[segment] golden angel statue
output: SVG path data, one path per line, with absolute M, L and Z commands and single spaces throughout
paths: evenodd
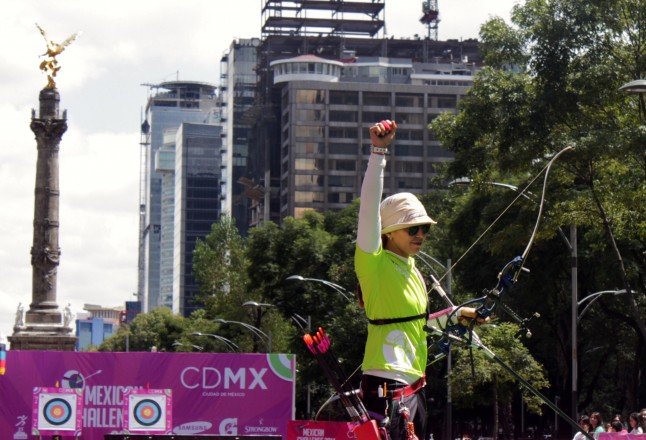
M 55 88 L 56 86 L 54 78 L 61 67 L 59 65 L 56 56 L 60 55 L 65 49 L 70 44 L 82 33 L 80 31 L 72 35 L 59 44 L 49 39 L 46 32 L 36 22 L 36 26 L 45 40 L 47 45 L 47 51 L 40 56 L 45 56 L 46 58 L 40 65 L 40 70 L 46 72 L 48 77 L 48 83 L 46 88 Z

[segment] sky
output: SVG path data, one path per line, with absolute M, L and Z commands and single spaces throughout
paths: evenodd
M 153 0 L 59 0 L 55 1 L 6 0 L 0 17 L 0 40 L 5 42 L 0 53 L 0 125 L 2 136 L 0 153 L 0 339 L 12 334 L 16 311 L 20 302 L 27 310 L 32 298 L 30 251 L 33 237 L 34 191 L 37 150 L 33 134 L 29 128 L 31 109 L 38 107 L 38 93 L 46 84 L 46 75 L 38 69 L 46 45 L 34 23 L 44 28 L 52 41 L 61 42 L 78 30 L 83 33 L 57 58 L 62 68 L 55 79 L 61 97 L 61 110 L 68 110 L 68 129 L 60 143 L 60 221 L 59 240 L 62 253 L 58 270 L 57 301 L 61 310 L 69 303 L 74 313 L 81 312 L 85 303 L 111 307 L 122 306 L 137 290 L 139 158 L 139 128 L 148 93 L 145 83 L 153 84 L 176 79 L 218 83 L 219 60 L 234 38 L 260 37 L 261 7 L 265 0 Z M 519 0 L 439 0 L 440 20 L 438 35 L 440 40 L 478 38 L 479 25 L 495 15 L 508 20 L 512 8 Z M 422 0 L 386 0 L 386 35 L 398 38 L 427 35 L 420 22 Z

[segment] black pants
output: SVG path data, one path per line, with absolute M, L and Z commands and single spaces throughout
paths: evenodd
M 378 425 L 384 417 L 390 418 L 390 424 L 388 430 L 392 440 L 406 440 L 406 425 L 399 410 L 400 408 L 400 399 L 394 400 L 390 398 L 379 397 L 378 392 L 378 388 L 386 383 L 386 387 L 391 390 L 402 387 L 403 383 L 375 376 L 367 375 L 362 375 L 361 388 L 363 395 L 362 399 L 368 411 L 371 412 L 371 416 L 377 420 Z M 426 440 L 426 400 L 424 387 L 416 393 L 403 399 L 401 403 L 409 409 L 409 421 L 414 422 L 415 433 L 419 440 Z

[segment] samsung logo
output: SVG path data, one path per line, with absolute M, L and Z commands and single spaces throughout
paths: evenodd
M 212 427 L 212 423 L 205 421 L 194 421 L 196 422 L 191 422 L 183 424 L 178 426 L 173 429 L 173 433 L 182 435 L 183 434 L 195 434 L 203 432 L 208 430 Z

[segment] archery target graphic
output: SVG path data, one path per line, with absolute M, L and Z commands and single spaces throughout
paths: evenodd
M 139 401 L 134 405 L 133 414 L 136 423 L 146 427 L 150 427 L 158 424 L 162 417 L 162 408 L 155 400 L 147 398 Z
M 43 406 L 42 415 L 45 421 L 50 424 L 58 427 L 64 425 L 69 422 L 72 418 L 73 413 L 71 404 L 64 398 L 57 397 L 46 400 Z
M 150 433 L 160 433 L 169 431 L 172 427 L 171 408 L 171 390 L 133 390 L 128 393 L 125 403 L 128 407 L 124 413 L 124 426 L 129 432 Z
M 82 412 L 81 408 L 82 400 L 77 390 L 69 389 L 41 388 L 34 388 L 34 395 L 33 418 L 34 430 L 40 434 L 57 434 L 67 432 L 77 432 L 80 428 L 80 422 L 82 418 Z

